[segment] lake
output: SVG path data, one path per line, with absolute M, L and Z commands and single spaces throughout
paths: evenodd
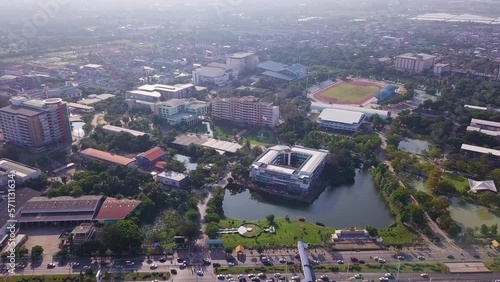
M 244 220 L 260 220 L 265 219 L 266 215 L 273 214 L 277 217 L 284 218 L 287 214 L 290 219 L 297 219 L 303 216 L 307 221 L 324 223 L 325 225 L 337 227 L 363 227 L 368 224 L 373 225 L 379 228 L 385 228 L 392 224 L 393 220 L 385 203 L 373 183 L 372 176 L 369 171 L 363 171 L 359 170 L 356 175 L 354 184 L 327 188 L 311 205 L 303 204 L 293 204 L 288 201 L 283 199 L 279 199 L 246 190 L 240 193 L 228 190 L 226 192 L 223 204 L 223 207 L 226 217 Z
M 452 198 L 449 209 L 451 217 L 461 225 L 464 227 L 479 227 L 483 224 L 490 226 L 496 223 L 500 225 L 500 217 L 489 211 L 486 207 L 480 206 L 474 204 L 461 202 L 458 198 Z
M 428 151 L 431 147 L 429 142 L 421 140 L 413 139 L 404 139 L 400 141 L 398 148 L 399 150 L 410 153 L 420 155 L 422 155 L 424 151 Z

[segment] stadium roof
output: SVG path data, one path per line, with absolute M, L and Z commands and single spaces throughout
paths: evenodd
M 265 61 L 267 62 L 260 63 L 257 67 L 268 71 L 277 72 L 281 71 L 287 68 L 288 66 L 288 65 L 277 62 L 271 61 Z
M 307 67 L 301 64 L 295 63 L 297 64 L 293 64 L 287 68 L 287 70 L 292 72 L 294 73 L 298 73 L 304 70 L 305 69 L 307 69 Z
M 151 149 L 138 155 L 138 157 L 142 157 L 148 159 L 149 161 L 153 161 L 165 155 L 166 153 L 162 148 L 158 147 L 155 147 Z
M 125 199 L 119 199 L 108 197 L 104 202 L 97 215 L 95 219 L 100 220 L 119 220 L 124 219 L 143 202 L 139 200 Z
M 360 107 L 344 105 L 336 104 L 328 104 L 324 103 L 312 102 L 311 105 L 311 110 L 316 110 L 321 111 L 325 109 L 337 109 L 350 111 L 359 112 L 363 113 L 369 117 L 375 114 L 379 115 L 382 119 L 386 119 L 391 115 L 388 111 L 369 108 Z
M 264 75 L 280 79 L 290 81 L 295 79 L 296 78 L 290 75 L 286 75 L 278 72 L 270 71 L 266 71 L 262 73 Z
M 318 121 L 323 121 L 340 123 L 347 124 L 360 124 L 364 117 L 364 113 L 345 110 L 333 109 L 324 109 L 318 117 Z
M 481 181 L 477 181 L 470 179 L 468 179 L 470 190 L 475 193 L 485 191 L 497 192 L 497 190 L 495 184 L 493 180 Z
M 134 159 L 131 159 L 123 156 L 117 155 L 107 152 L 91 148 L 87 148 L 87 149 L 81 151 L 80 154 L 93 158 L 103 161 L 120 165 L 125 166 L 127 166 L 135 161 Z

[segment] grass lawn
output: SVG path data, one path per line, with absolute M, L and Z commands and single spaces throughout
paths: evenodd
M 217 273 L 224 274 L 233 274 L 260 273 L 260 272 L 269 274 L 274 273 L 284 273 L 286 272 L 291 273 L 300 271 L 300 265 L 289 266 L 287 270 L 285 265 L 276 265 L 274 266 L 234 267 L 222 267 L 218 268 Z M 400 272 L 413 272 L 442 273 L 446 273 L 449 271 L 445 265 L 441 263 L 401 263 L 400 268 Z M 364 273 L 396 273 L 399 265 L 395 263 L 378 264 L 371 264 L 349 265 L 349 271 Z M 345 265 L 319 265 L 312 267 L 316 273 L 341 272 L 346 272 L 348 265 L 344 264 Z
M 375 86 L 361 86 L 344 83 L 327 90 L 320 95 L 331 98 L 336 98 L 339 102 L 350 103 L 355 103 L 360 101 L 368 97 L 378 91 L 379 88 Z
M 397 245 L 401 244 L 404 245 L 408 245 L 412 243 L 412 239 L 417 238 L 418 236 L 408 230 L 403 226 L 398 226 L 386 229 L 380 229 L 379 232 L 379 236 L 383 237 L 384 243 L 384 244 L 389 245 Z
M 451 173 L 444 173 L 443 175 L 443 179 L 448 181 L 455 186 L 456 190 L 461 192 L 464 191 L 465 191 L 469 188 L 468 179 L 457 174 Z
M 259 145 L 266 146 L 273 145 L 277 143 L 276 137 L 271 129 L 264 127 L 249 127 L 243 126 L 229 122 L 225 121 L 216 121 L 214 130 L 215 138 L 228 141 L 234 141 L 233 135 L 246 129 L 246 133 L 242 137 L 249 140 L 251 144 L 255 145 Z
M 332 227 L 322 227 L 310 222 L 292 221 L 289 222 L 284 219 L 275 219 L 276 227 L 276 234 L 271 234 L 264 232 L 258 237 L 254 238 L 245 238 L 237 234 L 229 234 L 221 235 L 220 239 L 224 240 L 224 246 L 233 248 L 239 245 L 242 245 L 248 248 L 255 248 L 260 245 L 265 248 L 272 246 L 282 246 L 295 247 L 298 240 L 303 241 L 312 245 L 320 245 L 330 240 L 332 234 L 336 229 Z M 226 218 L 219 223 L 219 227 L 224 228 L 236 228 L 245 221 Z M 266 220 L 261 221 L 246 221 L 257 223 L 263 228 L 270 226 Z
M 490 270 L 496 272 L 500 272 L 500 261 L 487 261 L 483 263 L 485 264 L 485 266 Z

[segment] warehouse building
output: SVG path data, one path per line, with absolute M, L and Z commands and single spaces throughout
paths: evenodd
M 325 109 L 334 109 L 350 111 L 356 112 L 360 112 L 365 114 L 366 118 L 370 118 L 372 116 L 376 114 L 381 118 L 384 120 L 388 119 L 390 116 L 390 112 L 388 111 L 369 108 L 352 106 L 336 104 L 329 104 L 314 102 L 312 102 L 310 107 L 311 111 L 317 111 L 321 112 Z
M 0 185 L 5 186 L 7 185 L 9 179 L 13 178 L 9 176 L 12 174 L 16 183 L 21 184 L 29 180 L 39 178 L 41 174 L 41 171 L 35 168 L 30 167 L 20 163 L 7 159 L 0 159 Z
M 353 132 L 357 131 L 366 117 L 364 113 L 343 110 L 333 109 L 326 109 L 321 112 L 317 120 L 318 127 L 325 129 L 341 130 Z
M 143 201 L 131 199 L 119 199 L 108 197 L 104 202 L 101 207 L 94 220 L 100 223 L 113 223 L 120 220 L 123 220 L 129 216 Z
M 80 154 L 85 160 L 90 161 L 98 161 L 106 164 L 113 165 L 117 165 L 129 167 L 135 167 L 136 164 L 135 159 L 132 159 L 122 156 L 99 150 L 91 148 L 86 149 L 81 151 Z

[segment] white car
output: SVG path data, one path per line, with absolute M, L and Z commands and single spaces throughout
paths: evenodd
M 256 276 L 260 277 L 264 277 L 267 276 L 263 273 L 260 273 Z
M 72 265 L 70 266 L 74 267 L 78 267 L 80 264 L 78 262 L 74 262 L 70 264 Z
M 52 268 L 56 267 L 56 264 L 52 262 L 53 263 L 48 263 L 47 266 L 48 268 Z
M 228 262 L 228 266 L 232 267 L 236 265 L 235 264 L 234 262 Z
M 226 276 L 227 280 L 228 279 L 232 278 L 232 276 L 233 275 L 229 274 L 227 275 Z
M 361 274 L 356 274 L 355 273 L 354 278 L 358 279 L 362 279 L 363 278 Z
M 337 264 L 344 264 L 344 261 L 342 260 L 337 260 Z
M 385 275 L 383 276 L 390 278 L 394 277 L 394 274 L 390 273 L 385 273 Z
M 158 267 L 157 264 L 152 264 L 150 267 L 150 269 L 156 269 Z
M 421 255 L 420 254 L 417 258 L 420 260 L 425 260 L 425 257 Z
M 224 275 L 220 274 L 216 276 L 218 277 L 217 278 L 221 280 L 222 280 L 226 277 Z
M 328 280 L 328 276 L 327 275 L 323 275 L 320 277 L 322 280 L 326 280 L 324 281 Z
M 427 273 L 423 273 L 419 275 L 422 277 L 425 278 L 429 277 Z
M 250 278 L 256 277 L 254 276 L 256 275 L 251 273 L 247 275 L 249 279 Z
M 389 281 L 389 278 L 385 277 L 381 277 L 380 276 L 379 281 Z
M 376 256 L 372 258 L 376 261 L 380 260 L 379 259 L 379 258 L 380 257 Z
M 240 274 L 238 275 L 238 279 L 240 279 L 244 278 L 244 275 Z
M 279 273 L 275 273 L 274 276 L 276 277 L 280 277 L 282 275 Z
M 386 263 L 386 260 L 381 258 L 379 258 L 378 262 L 381 263 Z
M 202 270 L 198 270 L 197 272 L 196 270 L 196 274 L 200 276 L 204 276 L 202 275 L 204 274 Z
M 300 277 L 298 276 L 294 276 L 290 278 L 292 279 L 290 280 L 299 281 L 300 281 Z
M 279 258 L 279 262 L 284 264 L 285 263 L 288 261 L 284 258 Z

